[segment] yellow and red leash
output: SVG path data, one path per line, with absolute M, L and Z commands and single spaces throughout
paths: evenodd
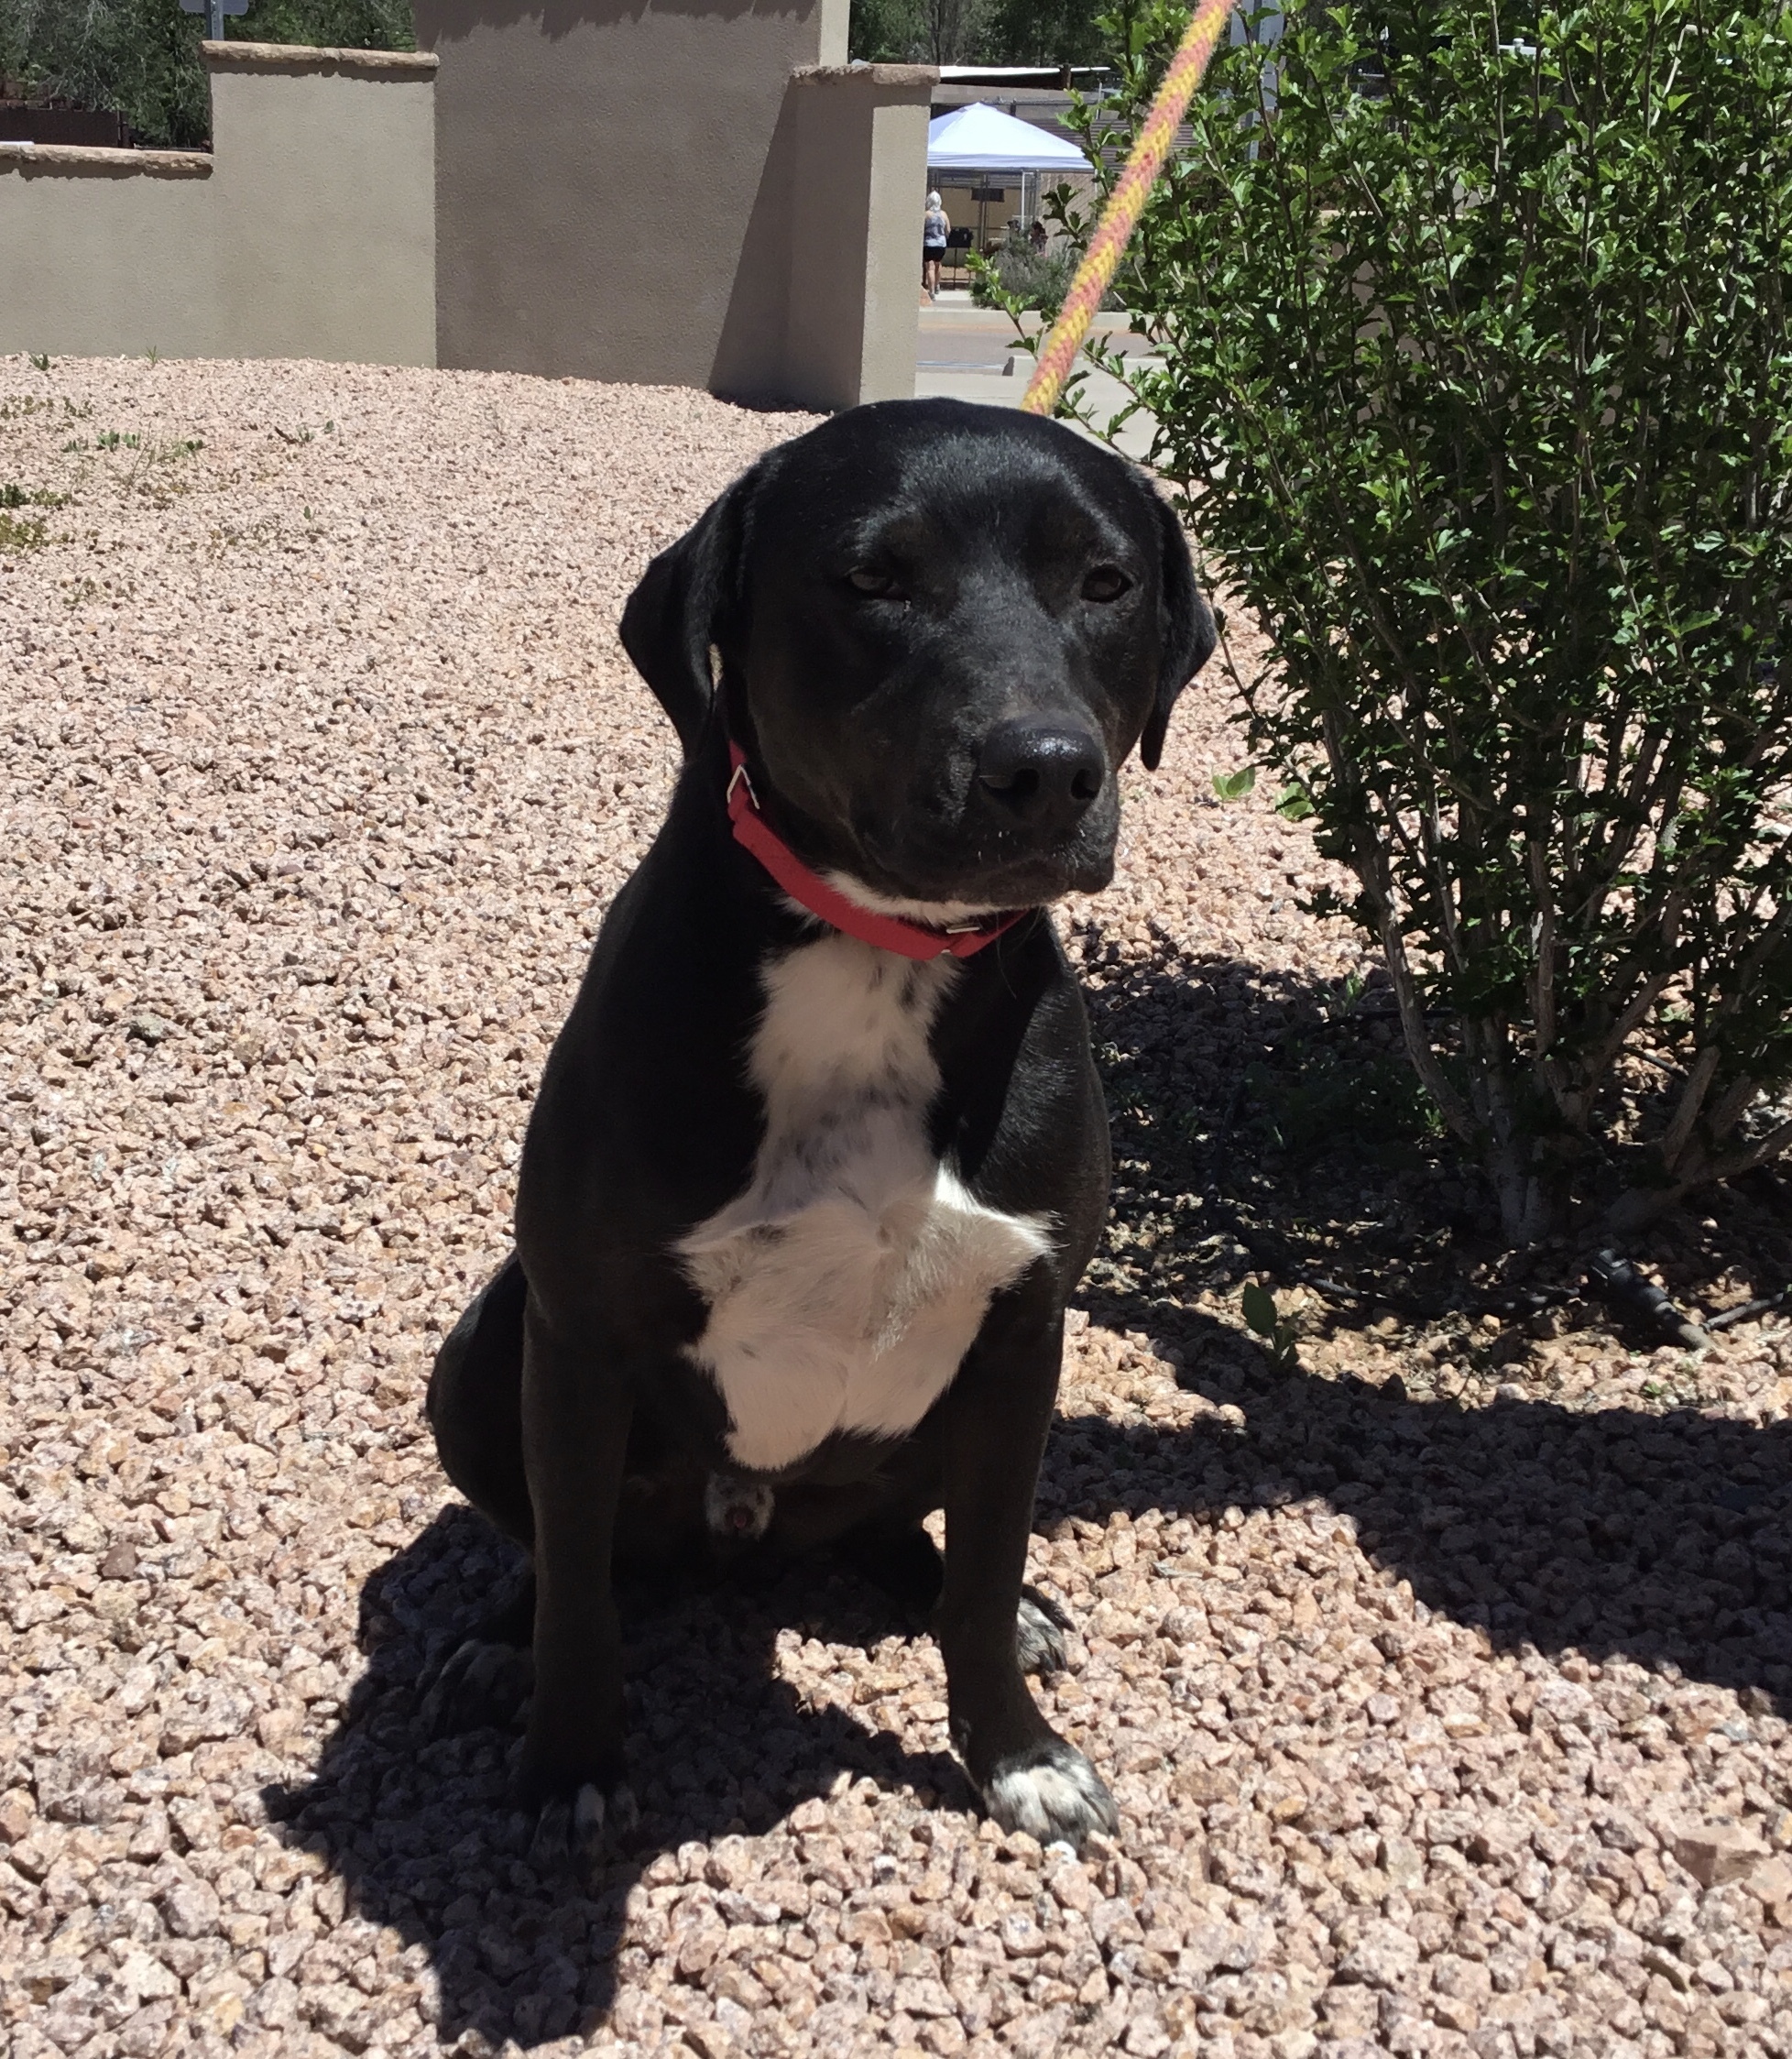
M 1076 358 L 1172 147 L 1176 131 L 1199 84 L 1237 0 L 1200 0 L 1137 137 L 1126 165 L 1109 197 L 1054 325 L 1037 358 L 1021 408 L 1047 417 L 1053 412 Z

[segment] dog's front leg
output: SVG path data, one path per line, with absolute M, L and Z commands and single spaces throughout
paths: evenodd
M 623 1687 L 619 1626 L 612 1592 L 612 1547 L 631 1415 L 628 1392 L 596 1337 L 569 1337 L 550 1325 L 531 1293 L 525 1320 L 522 1406 L 524 1456 L 534 1522 L 534 1695 L 519 1778 L 519 1801 L 540 1813 L 532 1856 L 587 1867 L 601 1859 L 608 1838 L 633 1823 L 637 1807 L 625 1781 Z
M 1079 1851 L 1090 1833 L 1118 1828 L 1113 1800 L 1086 1757 L 1057 1736 L 1036 1706 L 1022 1671 L 1017 1626 L 1038 1472 L 1054 1405 L 1062 1348 L 1062 1316 L 1044 1333 L 981 1340 L 968 1356 L 953 1388 L 954 1418 L 946 1445 L 945 1581 L 935 1624 L 947 1675 L 951 1728 L 956 1746 L 990 1815 L 1006 1829 L 1025 1831 L 1044 1844 L 1065 1839 Z

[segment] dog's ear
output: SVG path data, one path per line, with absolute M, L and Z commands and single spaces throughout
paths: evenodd
M 708 717 L 714 691 L 710 655 L 712 645 L 727 641 L 738 610 L 743 511 L 755 473 L 750 472 L 733 484 L 680 540 L 654 557 L 628 600 L 618 625 L 619 638 L 628 656 L 672 720 L 686 756 L 693 750 Z
M 1175 509 L 1153 491 L 1150 493 L 1160 531 L 1162 657 L 1155 700 L 1139 741 L 1141 760 L 1146 770 L 1154 771 L 1159 764 L 1173 708 L 1184 687 L 1204 665 L 1215 647 L 1216 632 L 1212 614 L 1196 582 L 1187 541 Z

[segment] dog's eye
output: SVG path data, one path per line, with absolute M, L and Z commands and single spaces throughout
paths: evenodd
M 1082 597 L 1087 600 L 1102 603 L 1115 601 L 1129 589 L 1132 582 L 1120 568 L 1109 564 L 1095 567 L 1087 575 L 1082 585 Z
M 869 566 L 859 566 L 852 569 L 847 575 L 847 583 L 855 592 L 865 597 L 886 599 L 901 599 L 904 597 L 896 579 Z

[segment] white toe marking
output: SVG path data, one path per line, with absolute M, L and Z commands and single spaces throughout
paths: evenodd
M 1062 1839 L 1078 1845 L 1089 1832 L 1109 1829 L 1115 1821 L 1112 1801 L 1090 1763 L 1071 1747 L 1061 1747 L 1051 1760 L 996 1773 L 984 1795 L 991 1815 L 1005 1827 L 1025 1832 L 1044 1845 Z
M 720 1538 L 740 1542 L 756 1541 L 764 1536 L 774 1514 L 775 1495 L 771 1487 L 724 1473 L 712 1473 L 705 1481 L 704 1498 L 705 1519 L 709 1531 Z
M 1029 1597 L 1022 1595 L 1017 1613 L 1017 1653 L 1023 1671 L 1033 1671 L 1047 1666 L 1054 1668 L 1062 1665 L 1065 1651 L 1062 1627 L 1044 1610 Z

